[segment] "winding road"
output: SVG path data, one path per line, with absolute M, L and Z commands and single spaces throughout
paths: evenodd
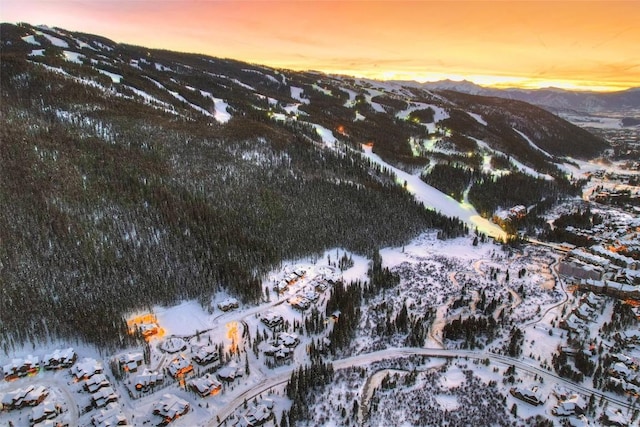
M 412 356 L 421 356 L 443 358 L 452 358 L 481 360 L 488 359 L 495 363 L 512 366 L 519 370 L 538 375 L 543 378 L 545 382 L 550 381 L 588 396 L 592 394 L 597 398 L 601 398 L 610 405 L 616 405 L 625 409 L 630 409 L 634 407 L 624 399 L 612 396 L 595 389 L 577 384 L 539 367 L 528 364 L 523 360 L 493 353 L 464 350 L 453 350 L 430 348 L 403 347 L 405 348 L 391 348 L 332 361 L 333 366 L 335 370 L 371 365 L 372 363 L 384 360 L 390 360 Z M 224 408 L 217 415 L 220 422 L 212 420 L 206 425 L 209 427 L 222 426 L 227 419 L 245 402 L 275 387 L 286 384 L 291 374 L 298 366 L 290 366 L 265 378 L 252 388 L 241 393 L 237 396 Z

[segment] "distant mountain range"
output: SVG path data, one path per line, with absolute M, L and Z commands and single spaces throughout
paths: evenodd
M 626 113 L 631 111 L 640 109 L 640 87 L 632 88 L 624 91 L 612 92 L 573 91 L 556 88 L 528 89 L 509 88 L 505 89 L 498 89 L 481 86 L 469 81 L 442 80 L 437 82 L 420 83 L 404 81 L 400 83 L 430 90 L 451 90 L 475 95 L 499 97 L 523 101 L 554 111 L 563 111 L 570 110 L 589 113 L 610 112 Z

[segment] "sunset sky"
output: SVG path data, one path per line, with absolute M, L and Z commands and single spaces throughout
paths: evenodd
M 550 86 L 598 90 L 618 90 L 640 85 L 640 1 L 611 2 L 555 1 L 520 2 L 516 1 L 423 1 L 411 2 L 389 1 L 304 1 L 122 0 L 0 0 L 0 20 L 4 22 L 25 22 L 102 35 L 115 41 L 150 47 L 205 54 L 295 70 L 313 70 L 383 79 L 439 80 L 448 78 L 456 80 L 466 79 L 485 85 L 531 87 Z

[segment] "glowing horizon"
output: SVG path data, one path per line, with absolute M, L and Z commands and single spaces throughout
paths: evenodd
M 483 86 L 532 88 L 553 87 L 575 90 L 616 91 L 640 86 L 640 29 L 640 2 L 576 1 L 545 2 L 423 1 L 412 2 L 384 1 L 217 1 L 195 0 L 129 1 L 107 0 L 2 0 L 2 21 L 41 24 L 108 37 L 117 42 L 184 52 L 198 53 L 291 70 L 315 70 L 327 73 L 387 80 L 437 81 L 445 79 L 470 81 Z

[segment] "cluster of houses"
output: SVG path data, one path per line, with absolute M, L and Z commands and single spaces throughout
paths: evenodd
M 101 408 L 105 407 L 110 403 L 118 401 L 118 396 L 106 377 L 103 372 L 103 367 L 101 363 L 91 358 L 85 358 L 74 365 L 70 370 L 76 382 L 83 381 L 83 386 L 85 390 L 91 394 L 91 399 L 92 403 L 95 408 Z
M 41 363 L 37 356 L 29 355 L 24 358 L 20 358 L 12 359 L 11 362 L 3 366 L 3 371 L 4 379 L 8 381 L 14 380 L 20 377 L 36 374 L 41 367 L 48 370 L 67 368 L 71 367 L 77 359 L 77 355 L 71 347 L 66 349 L 58 349 L 51 353 L 44 356 Z
M 274 418 L 273 408 L 275 403 L 270 399 L 263 399 L 247 410 L 247 412 L 233 425 L 239 427 L 253 427 L 262 425 Z
M 306 270 L 299 268 L 293 272 L 289 273 L 281 280 L 274 285 L 273 289 L 277 292 L 281 293 L 285 291 L 288 287 L 294 284 L 305 276 Z
M 36 374 L 39 369 L 39 358 L 36 356 L 30 355 L 22 359 L 17 358 L 11 360 L 11 362 L 3 366 L 3 370 L 4 380 L 11 381 L 20 377 Z
M 25 388 L 20 388 L 8 393 L 4 395 L 0 401 L 0 409 L 5 411 L 14 410 L 18 410 L 27 407 L 32 407 L 29 417 L 30 424 L 34 427 L 40 427 L 66 425 L 66 423 L 60 420 L 55 420 L 63 411 L 62 407 L 59 403 L 47 399 L 50 395 L 50 391 L 47 387 L 31 385 Z
M 134 353 L 125 353 L 120 355 L 116 358 L 119 367 L 122 372 L 131 374 L 135 374 L 130 377 L 129 384 L 133 386 L 136 391 L 148 391 L 153 388 L 164 383 L 164 374 L 144 368 L 139 372 L 140 369 L 144 362 L 144 355 L 139 352 Z
M 49 389 L 43 386 L 35 386 L 31 385 L 25 388 L 20 388 L 5 394 L 0 401 L 3 410 L 8 410 L 21 409 L 28 406 L 36 406 L 43 402 L 49 394 Z
M 640 360 L 620 353 L 610 355 L 616 362 L 608 369 L 609 379 L 608 379 L 610 386 L 620 391 L 635 397 L 640 397 Z
M 278 360 L 286 360 L 291 358 L 293 354 L 293 350 L 300 342 L 298 335 L 284 332 L 280 332 L 273 341 L 269 342 L 262 352 L 267 356 L 271 356 Z
M 604 188 L 594 195 L 592 197 L 595 202 L 602 204 L 612 204 L 624 206 L 633 211 L 635 211 L 639 203 L 640 197 L 640 191 L 632 191 L 627 187 L 621 187 L 619 188 Z
M 162 396 L 161 400 L 155 403 L 153 411 L 153 414 L 160 416 L 161 419 L 158 425 L 166 425 L 174 421 L 180 417 L 188 413 L 190 409 L 190 406 L 188 402 L 172 394 L 166 394 Z
M 640 261 L 620 254 L 601 245 L 595 245 L 588 249 L 577 248 L 570 251 L 565 259 L 558 264 L 558 272 L 567 278 L 569 282 L 583 290 L 612 296 L 621 299 L 631 299 L 640 300 Z
M 559 322 L 559 327 L 586 339 L 590 336 L 590 328 L 589 324 L 595 319 L 596 308 L 602 304 L 602 298 L 596 295 L 592 291 L 582 296 L 578 305 L 566 316 Z

